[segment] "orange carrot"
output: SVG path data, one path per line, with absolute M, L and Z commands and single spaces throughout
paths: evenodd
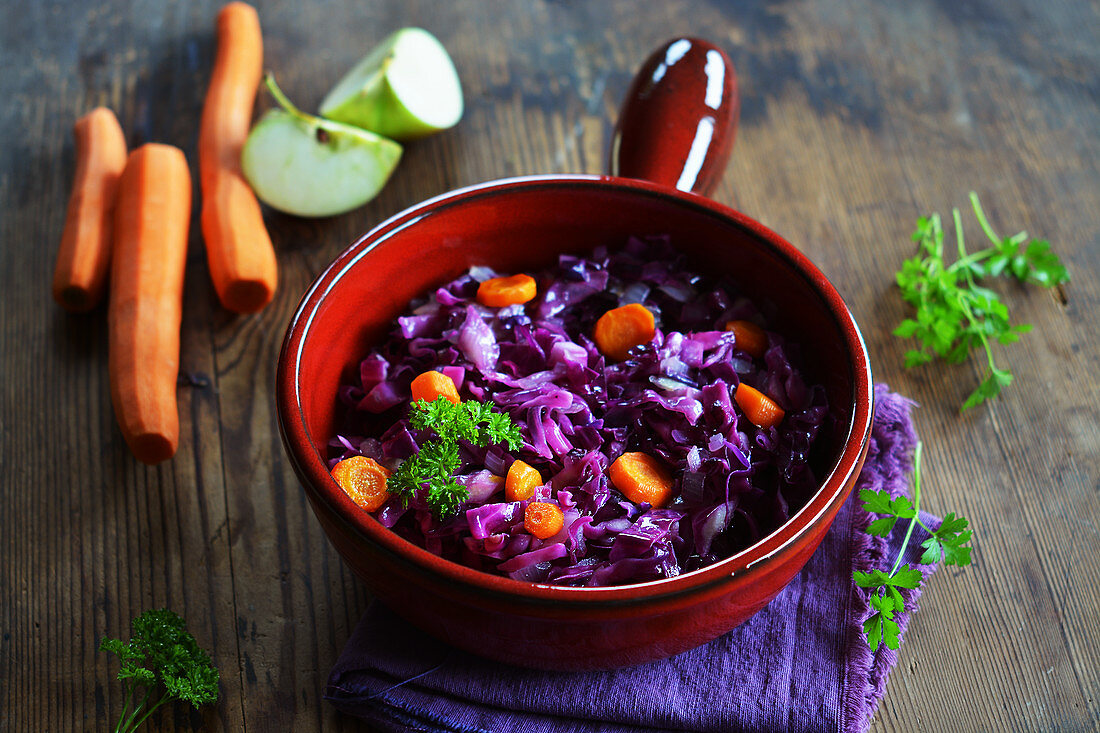
M 201 220 L 211 278 L 223 306 L 235 312 L 248 313 L 259 311 L 272 299 L 277 279 L 277 265 L 271 240 L 264 224 L 259 203 L 241 173 L 240 164 L 241 149 L 248 135 L 254 99 L 262 74 L 263 48 L 258 15 L 252 7 L 242 2 L 230 2 L 220 10 L 217 21 L 217 54 L 203 109 L 199 138 L 199 162 L 203 203 Z
M 353 502 L 368 512 L 373 512 L 380 508 L 388 499 L 387 482 L 390 472 L 374 460 L 364 456 L 352 456 L 337 463 L 331 470 L 332 476 Z
M 530 276 L 522 273 L 506 277 L 492 278 L 482 282 L 479 286 L 477 294 L 478 303 L 490 307 L 504 307 L 509 305 L 526 303 L 534 298 L 537 293 L 536 281 Z
M 177 147 L 149 143 L 131 153 L 118 185 L 115 213 L 108 316 L 109 336 L 109 377 L 113 406 L 122 433 L 136 458 L 150 465 L 170 458 L 176 451 L 179 430 L 176 391 L 178 373 L 183 284 L 191 206 L 191 180 L 185 157 Z
M 783 418 L 785 413 L 774 401 L 756 389 L 741 382 L 735 390 L 734 400 L 752 423 L 762 428 L 769 428 L 779 423 Z
M 100 106 L 82 117 L 74 125 L 76 149 L 76 169 L 63 232 L 56 262 L 52 287 L 53 297 L 62 307 L 74 312 L 87 311 L 97 305 L 103 293 L 110 262 L 112 218 L 118 181 L 126 164 L 127 156 L 125 139 L 117 119 L 111 110 Z
M 597 321 L 594 332 L 595 342 L 600 351 L 610 358 L 621 361 L 627 359 L 630 348 L 647 343 L 655 336 L 655 322 L 653 314 L 641 304 L 629 304 L 606 312 Z
M 736 320 L 726 323 L 725 330 L 734 332 L 735 346 L 748 353 L 755 358 L 760 358 L 766 351 L 768 344 L 768 337 L 765 331 L 755 324 L 744 320 Z
M 507 501 L 519 501 L 529 499 L 533 496 L 535 488 L 543 484 L 543 479 L 538 470 L 521 460 L 515 460 L 510 467 L 506 476 L 505 495 Z
M 556 504 L 547 502 L 533 502 L 528 504 L 525 510 L 524 526 L 528 533 L 540 539 L 546 539 L 558 533 L 564 525 L 564 513 Z
M 454 404 L 457 404 L 461 401 L 454 381 L 449 377 L 437 371 L 429 371 L 421 374 L 411 381 L 412 401 L 423 400 L 429 402 L 433 402 L 441 395 Z
M 654 458 L 642 452 L 628 452 L 621 455 L 610 467 L 609 473 L 612 484 L 630 500 L 636 503 L 648 503 L 655 508 L 663 507 L 672 497 L 673 480 L 662 465 Z

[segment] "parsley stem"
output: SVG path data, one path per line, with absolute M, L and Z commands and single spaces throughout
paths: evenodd
M 157 702 L 150 706 L 141 717 L 137 719 L 128 730 L 135 731 L 140 728 L 143 723 L 158 709 L 168 701 L 168 695 L 162 695 L 157 701 Z M 135 714 L 138 712 L 136 709 Z
M 997 367 L 995 366 L 992 348 L 987 337 L 983 334 L 979 335 L 986 353 L 989 366 L 992 372 L 998 372 Z
M 942 224 L 940 214 L 936 213 L 932 215 L 932 220 L 934 235 L 934 241 L 935 247 L 934 251 L 936 258 L 933 264 L 938 263 L 942 265 L 943 261 L 943 247 Z
M 996 247 L 983 249 L 971 254 L 966 253 L 964 241 L 964 234 L 959 210 L 955 207 L 952 214 L 956 231 L 958 246 L 958 255 L 956 261 L 946 268 L 946 272 L 956 272 L 961 269 L 965 272 L 968 281 L 972 288 L 974 287 L 973 275 L 970 265 L 987 259 L 997 253 Z M 983 218 L 983 228 L 989 237 L 995 236 Z M 998 240 L 992 240 L 994 244 L 998 244 Z
M 115 733 L 119 733 L 121 729 L 122 721 L 126 720 L 127 716 L 130 711 L 130 707 L 133 701 L 134 694 L 136 690 L 136 686 L 129 686 L 129 691 L 126 698 L 124 707 L 120 716 L 119 722 L 115 729 Z
M 919 518 L 920 484 L 920 472 L 922 448 L 922 444 L 919 440 L 915 446 L 914 457 L 914 497 L 913 502 L 914 516 L 910 523 L 896 560 L 889 575 L 892 577 L 898 572 L 907 547 L 916 524 L 919 524 L 927 530 Z
M 986 235 L 995 246 L 1001 241 L 992 228 L 984 214 L 979 202 L 976 192 L 971 191 L 969 195 L 975 215 L 979 223 Z
M 956 232 L 958 259 L 961 260 L 967 258 L 967 252 L 965 246 L 964 233 L 961 221 L 961 217 L 958 207 L 952 209 L 953 221 Z
M 975 335 L 981 343 L 987 356 L 987 360 L 991 370 L 996 371 L 992 349 L 991 345 L 987 336 L 979 330 L 983 323 L 974 314 L 969 304 L 960 299 L 959 304 L 975 333 Z
M 997 253 L 994 248 L 987 248 L 958 259 L 945 269 L 948 272 L 955 272 L 959 269 L 966 268 L 969 274 L 969 265 L 987 259 Z
M 958 255 L 952 269 L 960 262 L 967 260 L 967 254 L 965 246 L 964 233 L 961 220 L 961 216 L 958 208 L 953 208 L 953 221 L 956 233 Z M 971 268 L 967 267 L 964 270 L 966 279 L 972 290 L 975 286 L 974 278 Z M 974 321 L 972 315 L 970 320 Z
M 147 688 L 144 696 L 134 709 L 128 718 L 121 724 L 120 728 L 115 730 L 128 731 L 136 730 L 138 723 L 133 722 L 149 701 L 153 693 L 152 689 Z M 142 721 L 147 715 L 141 718 Z
M 975 332 L 975 335 L 981 343 L 986 354 L 989 367 L 994 372 L 998 371 L 995 365 L 991 344 L 987 336 L 979 330 L 983 323 L 974 314 L 969 304 L 965 300 L 959 299 L 958 305 L 966 317 L 969 323 Z M 970 279 L 969 270 L 966 276 Z M 971 285 L 973 288 L 973 283 L 971 280 Z

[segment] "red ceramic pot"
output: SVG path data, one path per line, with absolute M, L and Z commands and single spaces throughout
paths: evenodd
M 697 646 L 734 628 L 766 605 L 808 561 L 849 493 L 862 465 L 872 418 L 871 375 L 863 339 L 844 302 L 818 269 L 783 238 L 748 217 L 687 190 L 704 191 L 720 178 L 736 124 L 737 96 L 732 66 L 720 51 L 695 39 L 679 39 L 658 50 L 635 80 L 616 134 L 612 168 L 624 174 L 650 176 L 655 182 L 608 176 L 544 176 L 502 180 L 451 192 L 404 211 L 370 231 L 337 257 L 306 293 L 288 329 L 279 362 L 277 382 L 278 413 L 284 445 L 322 527 L 342 557 L 382 602 L 422 629 L 461 648 L 505 662 L 555 669 L 613 668 L 663 658 Z M 384 339 L 410 300 L 450 280 L 474 265 L 490 265 L 505 272 L 538 270 L 553 263 L 561 252 L 579 253 L 644 234 L 667 234 L 699 271 L 727 275 L 770 316 L 770 326 L 803 347 L 807 377 L 826 386 L 834 426 L 823 435 L 820 489 L 788 522 L 756 544 L 716 564 L 669 579 L 609 588 L 577 588 L 530 584 L 477 571 L 440 558 L 398 537 L 350 501 L 326 469 L 326 444 L 336 431 L 338 385 L 349 380 L 370 348 Z

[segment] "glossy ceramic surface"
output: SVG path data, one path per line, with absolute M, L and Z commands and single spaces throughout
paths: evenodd
M 680 190 L 708 195 L 721 180 L 734 144 L 740 109 L 740 99 L 734 67 L 724 52 L 703 40 L 682 38 L 668 42 L 650 56 L 637 73 L 627 94 L 611 143 L 609 170 L 613 175 L 650 181 Z
M 671 656 L 723 634 L 763 607 L 809 560 L 850 491 L 863 461 L 871 420 L 871 376 L 862 337 L 842 300 L 818 269 L 781 237 L 736 211 L 698 196 L 651 182 L 599 176 L 546 176 L 499 181 L 452 192 L 396 215 L 345 250 L 308 290 L 286 334 L 277 377 L 278 414 L 285 447 L 322 526 L 339 553 L 376 595 L 400 615 L 434 635 L 467 650 L 507 662 L 559 669 L 611 668 Z M 476 571 L 432 555 L 390 532 L 351 502 L 327 472 L 325 447 L 338 422 L 336 393 L 374 343 L 384 340 L 411 300 L 479 263 L 508 272 L 548 267 L 562 252 L 579 253 L 644 234 L 668 234 L 699 271 L 726 274 L 765 311 L 771 326 L 802 346 L 809 378 L 825 383 L 833 416 L 815 463 L 823 484 L 806 506 L 778 530 L 755 545 L 712 566 L 669 579 L 613 588 L 567 588 L 525 583 Z

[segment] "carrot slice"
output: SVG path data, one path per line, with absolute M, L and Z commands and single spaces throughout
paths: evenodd
M 664 506 L 672 497 L 673 480 L 665 469 L 655 458 L 640 452 L 628 452 L 621 455 L 610 467 L 609 473 L 612 484 L 630 500 L 638 504 L 647 503 L 656 509 Z
M 258 201 L 242 175 L 240 167 L 241 150 L 249 132 L 254 99 L 262 74 L 263 48 L 258 13 L 244 2 L 232 2 L 222 7 L 217 20 L 217 50 L 212 74 L 203 109 L 199 138 L 199 162 L 203 204 L 201 220 L 211 278 L 223 306 L 234 312 L 249 313 L 259 311 L 272 299 L 277 281 L 277 264 L 271 240 L 264 223 Z
M 785 413 L 775 402 L 758 390 L 741 382 L 736 388 L 734 398 L 750 422 L 762 428 L 769 428 L 779 423 L 783 418 Z
M 331 470 L 332 476 L 353 502 L 368 512 L 373 512 L 380 508 L 388 499 L 387 482 L 390 472 L 374 460 L 364 456 L 352 456 L 337 463 Z
M 530 276 L 522 273 L 506 277 L 492 278 L 484 281 L 479 285 L 477 296 L 478 303 L 490 307 L 503 307 L 511 305 L 525 303 L 533 299 L 537 293 L 537 282 Z
M 724 330 L 734 332 L 735 346 L 745 351 L 755 358 L 761 358 L 767 349 L 768 337 L 765 331 L 754 323 L 743 320 L 735 320 L 727 323 Z
M 652 340 L 655 334 L 655 320 L 653 314 L 642 305 L 636 303 L 623 306 L 607 311 L 597 321 L 594 332 L 594 338 L 601 353 L 613 359 L 621 361 L 627 359 L 630 348 L 647 343 Z
M 118 181 L 127 162 L 127 151 L 123 132 L 113 112 L 100 106 L 82 117 L 74 125 L 76 164 L 74 180 L 52 282 L 53 297 L 63 307 L 73 312 L 87 311 L 97 305 L 103 294 L 110 263 L 112 220 Z
M 556 504 L 548 502 L 532 502 L 526 506 L 524 518 L 524 526 L 527 532 L 540 539 L 546 539 L 560 532 L 564 524 L 564 513 Z
M 506 476 L 505 494 L 507 501 L 519 501 L 529 499 L 534 495 L 535 488 L 543 484 L 543 479 L 538 470 L 521 460 L 515 460 L 510 467 Z
M 412 401 L 423 400 L 429 402 L 433 402 L 441 395 L 454 404 L 458 404 L 460 400 L 456 385 L 450 377 L 437 371 L 429 371 L 421 374 L 411 381 Z
M 169 145 L 147 144 L 131 153 L 118 185 L 115 213 L 108 322 L 109 330 L 109 379 L 116 418 L 126 441 L 137 458 L 150 465 L 170 458 L 176 451 L 179 431 L 176 386 L 178 374 L 183 285 L 191 206 L 191 178 L 183 152 Z

